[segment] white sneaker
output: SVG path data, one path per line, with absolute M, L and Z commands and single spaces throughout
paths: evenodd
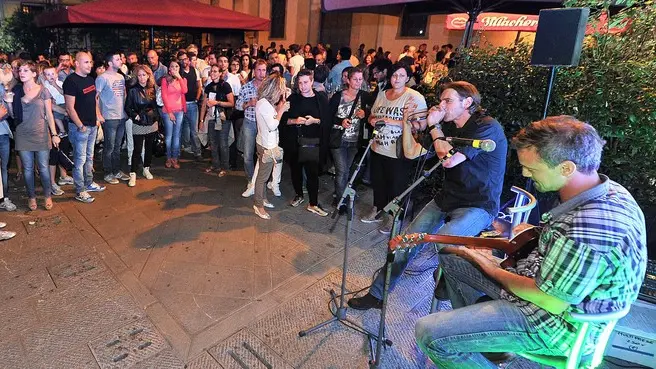
M 128 184 L 129 187 L 133 187 L 136 186 L 136 174 L 135 172 L 131 172 L 129 175 L 129 179 Z
M 151 180 L 154 178 L 150 171 L 150 167 L 144 167 L 143 170 L 143 175 L 146 179 Z
M 93 182 L 86 188 L 86 192 L 101 192 L 105 190 L 107 188 L 94 182 Z
M 65 177 L 60 177 L 58 181 L 58 185 L 62 186 L 63 185 L 73 185 L 74 183 L 74 179 L 70 176 L 63 176 Z
M 367 215 L 361 218 L 361 222 L 366 223 L 378 223 L 383 221 L 383 218 L 381 217 L 377 219 L 376 218 L 376 217 L 378 213 L 378 209 L 375 207 L 373 207 L 371 212 Z
M 3 222 L 0 222 L 0 229 L 1 229 L 7 226 L 7 224 Z
M 384 221 L 382 227 L 378 229 L 378 232 L 385 235 L 389 235 L 391 232 L 392 227 L 393 223 L 393 219 L 388 214 L 385 214 L 380 218 L 385 220 Z
M 309 205 L 308 204 L 307 209 L 308 211 L 318 215 L 322 217 L 324 217 L 328 215 L 328 213 L 318 205 L 313 206 Z
M 254 195 L 254 183 L 249 183 L 246 190 L 242 193 L 242 197 L 246 198 L 250 197 Z
M 51 186 L 51 194 L 55 196 L 60 196 L 64 194 L 64 192 L 60 187 L 60 186 L 55 183 L 52 183 Z
M 0 241 L 8 240 L 16 236 L 16 232 L 10 231 L 0 231 Z
M 118 184 L 119 182 L 117 178 L 112 174 L 110 174 L 104 176 L 104 181 L 109 184 Z
M 119 171 L 115 176 L 116 179 L 124 181 L 128 181 L 130 178 L 130 176 L 121 171 Z
M 16 206 L 12 203 L 10 199 L 5 197 L 4 201 L 0 202 L 0 209 L 3 209 L 7 211 L 14 211 L 16 210 Z
M 95 199 L 86 191 L 84 191 L 80 193 L 74 198 L 77 200 L 84 203 L 92 203 Z
M 281 196 L 281 192 L 279 187 L 280 186 L 273 183 L 274 182 L 270 182 L 267 184 L 267 188 L 271 190 L 276 197 L 280 197 Z

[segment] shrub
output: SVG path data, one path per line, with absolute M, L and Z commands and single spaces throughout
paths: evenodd
M 654 157 L 656 153 L 656 90 L 653 83 L 656 72 L 656 5 L 654 1 L 641 2 L 624 0 L 625 8 L 609 18 L 609 26 L 620 24 L 627 18 L 632 19 L 628 31 L 611 35 L 598 26 L 596 32 L 587 37 L 578 67 L 558 68 L 549 111 L 549 115 L 569 114 L 592 124 L 607 141 L 604 152 L 601 171 L 628 188 L 643 208 L 656 206 L 656 167 Z M 509 48 L 481 48 L 464 50 L 461 63 L 450 72 L 453 79 L 469 81 L 479 88 L 488 112 L 503 124 L 509 138 L 523 126 L 541 118 L 546 95 L 548 68 L 530 66 L 531 46 L 519 44 Z M 510 152 L 505 187 L 524 184 L 515 154 Z M 608 5 L 599 7 L 600 0 L 571 0 L 567 6 L 593 6 L 590 19 L 598 19 L 601 12 L 610 10 Z

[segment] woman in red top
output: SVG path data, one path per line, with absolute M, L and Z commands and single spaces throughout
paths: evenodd
M 180 168 L 178 160 L 180 153 L 180 140 L 184 113 L 186 110 L 186 102 L 185 95 L 187 92 L 187 83 L 186 79 L 181 77 L 180 73 L 180 66 L 176 61 L 172 61 L 169 65 L 168 74 L 161 80 L 161 92 L 163 104 L 163 120 L 165 128 L 165 138 L 167 154 L 166 168 L 174 167 L 176 169 Z

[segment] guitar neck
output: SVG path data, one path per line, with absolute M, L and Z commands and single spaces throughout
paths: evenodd
M 498 249 L 508 254 L 512 254 L 516 252 L 518 248 L 517 244 L 511 240 L 505 239 L 473 237 L 467 237 L 443 235 L 426 235 L 423 240 L 423 242 L 441 243 L 445 244 L 464 245 L 470 247 L 474 247 L 494 249 Z

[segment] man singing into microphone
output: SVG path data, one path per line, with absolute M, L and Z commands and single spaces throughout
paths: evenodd
M 420 129 L 427 128 L 434 141 L 433 145 L 439 158 L 448 158 L 443 162 L 444 172 L 443 189 L 424 207 L 404 232 L 415 233 L 422 232 L 461 236 L 475 236 L 491 224 L 499 209 L 500 196 L 502 192 L 507 150 L 507 140 L 500 124 L 494 119 L 486 115 L 480 104 L 480 95 L 476 87 L 469 83 L 460 81 L 451 83 L 444 86 L 439 105 L 431 108 L 427 120 L 419 124 Z M 349 307 L 363 311 L 372 308 L 381 308 L 385 273 L 380 272 L 366 295 L 348 300 Z M 422 250 L 424 245 L 419 245 L 405 252 L 398 252 L 392 266 L 390 289 L 393 289 L 410 261 Z M 444 136 L 483 140 L 493 140 L 497 147 L 491 153 L 472 147 L 452 147 L 450 143 L 437 139 Z M 407 158 L 414 158 L 426 153 L 425 149 L 415 142 L 410 133 L 413 126 L 404 118 L 404 153 Z

